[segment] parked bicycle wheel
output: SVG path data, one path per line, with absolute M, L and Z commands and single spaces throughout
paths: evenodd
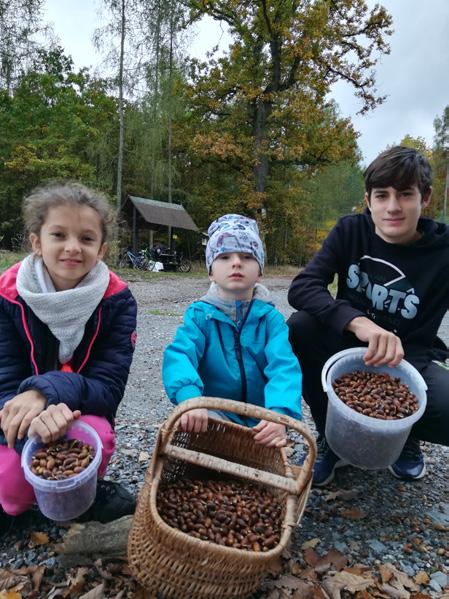
M 129 268 L 133 266 L 130 263 L 130 261 L 126 252 L 124 253 L 122 253 L 119 259 L 118 266 L 120 268 Z
M 191 264 L 190 260 L 186 258 L 182 258 L 180 261 L 178 268 L 180 272 L 186 273 L 191 271 Z

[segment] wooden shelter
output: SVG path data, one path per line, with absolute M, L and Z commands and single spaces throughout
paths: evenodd
M 168 246 L 172 247 L 172 230 L 177 228 L 195 231 L 199 230 L 197 226 L 191 217 L 182 205 L 154 200 L 128 195 L 122 207 L 122 209 L 130 222 L 132 233 L 132 241 L 133 251 L 137 251 L 138 239 L 138 230 L 147 228 L 150 232 L 150 238 L 149 245 L 153 246 L 153 231 L 161 226 L 168 226 Z

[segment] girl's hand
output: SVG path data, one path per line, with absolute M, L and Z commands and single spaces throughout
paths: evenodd
M 65 403 L 59 403 L 61 404 L 51 405 L 32 420 L 28 433 L 28 437 L 39 436 L 44 443 L 55 441 L 63 436 L 74 421 L 80 417 L 81 413 L 79 410 L 72 411 Z
M 45 397 L 37 390 L 29 390 L 15 396 L 14 398 L 6 402 L 3 408 L 0 412 L 0 424 L 6 439 L 8 448 L 13 448 L 16 441 L 23 439 L 33 419 L 41 413 L 45 409 L 47 401 Z
M 185 432 L 193 432 L 197 433 L 202 432 L 206 432 L 208 425 L 208 413 L 207 409 L 200 408 L 196 409 L 190 410 L 181 416 L 181 429 Z
M 252 429 L 256 433 L 254 437 L 255 442 L 259 444 L 271 447 L 282 447 L 286 445 L 287 440 L 286 433 L 286 429 L 284 425 L 277 423 L 262 420 Z

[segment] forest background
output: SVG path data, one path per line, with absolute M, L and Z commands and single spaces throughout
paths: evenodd
M 97 47 L 103 52 L 103 69 L 76 68 L 43 16 L 44 0 L 0 0 L 0 248 L 17 250 L 22 240 L 21 206 L 24 195 L 35 186 L 56 179 L 75 179 L 106 192 L 119 213 L 127 194 L 183 205 L 203 232 L 214 218 L 226 212 L 241 212 L 257 218 L 264 236 L 270 264 L 305 264 L 341 214 L 363 210 L 363 167 L 352 120 L 343 117 L 329 93 L 336 82 L 345 81 L 359 99 L 361 113 L 367 113 L 387 99 L 376 91 L 375 66 L 388 51 L 394 24 L 386 9 L 378 5 L 371 8 L 365 0 L 184 0 L 102 0 L 106 18 L 94 36 Z M 449 105 L 434 120 L 435 138 L 430 146 L 424 138 L 407 135 L 397 142 L 418 148 L 427 154 L 434 168 L 435 183 L 430 215 L 447 221 L 447 190 L 449 174 Z M 190 31 L 206 15 L 223 24 L 231 40 L 225 52 L 214 48 L 201 59 L 188 55 Z M 177 230 L 177 246 L 193 256 L 201 242 L 200 234 Z M 125 247 L 130 241 L 129 228 L 122 226 L 119 241 Z M 155 241 L 167 242 L 166 230 L 157 231 Z M 142 233 L 141 244 L 147 243 L 147 234 Z

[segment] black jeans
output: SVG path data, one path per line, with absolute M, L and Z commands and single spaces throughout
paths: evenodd
M 318 433 L 324 436 L 327 407 L 327 395 L 323 390 L 321 384 L 321 373 L 324 363 L 335 353 L 344 349 L 364 345 L 350 332 L 339 335 L 306 312 L 302 311 L 292 314 L 288 321 L 290 342 L 300 364 L 303 375 L 303 396 L 311 411 Z M 416 364 L 410 359 L 411 363 L 417 367 L 428 386 L 426 411 L 420 420 L 413 426 L 412 433 L 415 438 L 439 444 L 449 446 L 449 370 L 433 362 L 420 366 Z

